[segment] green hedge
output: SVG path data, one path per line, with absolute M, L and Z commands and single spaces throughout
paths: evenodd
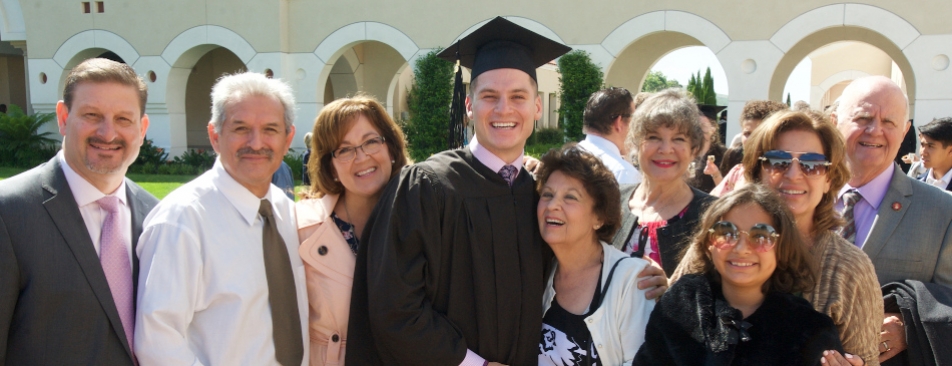
M 583 122 L 582 118 L 585 106 L 591 94 L 601 89 L 603 85 L 603 73 L 598 65 L 593 62 L 587 52 L 580 50 L 576 50 L 562 56 L 558 60 L 558 67 L 561 75 L 559 79 L 561 84 L 560 91 L 560 106 L 558 113 L 562 120 L 560 124 L 568 141 L 581 141 L 584 137 L 582 130 Z
M 0 166 L 19 167 L 33 167 L 49 160 L 59 151 L 59 141 L 51 137 L 55 134 L 51 132 L 38 132 L 43 126 L 55 120 L 55 113 L 39 113 L 31 115 L 25 114 L 21 108 L 15 105 L 10 105 L 6 113 L 0 113 Z

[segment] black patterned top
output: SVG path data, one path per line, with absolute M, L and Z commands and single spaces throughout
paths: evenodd
M 343 220 L 337 216 L 336 212 L 332 212 L 331 217 L 334 221 L 336 225 L 340 230 L 343 237 L 346 241 L 355 255 L 357 254 L 357 250 L 359 246 L 359 242 L 358 238 L 354 232 L 354 225 L 351 224 Z

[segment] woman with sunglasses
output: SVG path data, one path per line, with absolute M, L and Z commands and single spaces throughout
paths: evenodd
M 611 241 L 615 247 L 634 256 L 648 258 L 660 264 L 666 276 L 670 276 L 678 265 L 680 253 L 689 241 L 689 234 L 695 230 L 698 218 L 706 205 L 715 198 L 691 186 L 686 181 L 690 167 L 697 156 L 704 140 L 704 135 L 699 119 L 699 112 L 695 101 L 681 89 L 666 89 L 651 96 L 636 109 L 627 138 L 626 143 L 643 175 L 643 181 L 637 185 L 626 185 L 621 187 L 622 226 Z
M 743 162 L 747 181 L 763 183 L 779 193 L 793 213 L 803 243 L 817 264 L 817 287 L 802 294 L 817 310 L 831 317 L 836 325 L 846 352 L 860 357 L 870 365 L 878 365 L 879 346 L 883 309 L 882 295 L 873 264 L 862 250 L 843 239 L 837 231 L 843 223 L 833 208 L 837 193 L 849 179 L 849 173 L 845 160 L 845 146 L 840 134 L 821 112 L 810 113 L 785 111 L 773 115 L 754 131 L 745 145 L 748 152 Z
M 715 201 L 703 215 L 700 227 L 687 251 L 692 254 L 680 264 L 685 274 L 667 291 L 651 314 L 645 334 L 646 341 L 635 357 L 634 365 L 820 365 L 823 352 L 827 350 L 842 350 L 835 326 L 829 317 L 814 310 L 808 302 L 793 294 L 812 289 L 816 277 L 809 255 L 800 243 L 800 235 L 785 202 L 772 190 L 757 184 L 749 184 Z
M 606 243 L 617 230 L 620 220 L 620 201 L 618 187 L 613 173 L 595 156 L 570 142 L 559 149 L 552 149 L 542 157 L 537 183 L 540 200 L 537 207 L 537 217 L 542 237 L 555 254 L 555 261 L 547 278 L 547 284 L 543 297 L 544 317 L 538 364 L 558 366 L 620 365 L 630 363 L 643 341 L 646 322 L 656 301 L 646 299 L 646 291 L 638 288 L 636 275 L 648 266 L 649 262 L 640 258 L 633 258 Z
M 315 121 L 312 136 L 312 156 L 307 167 L 312 183 L 305 199 L 297 203 L 296 208 L 300 245 L 299 252 L 305 265 L 310 314 L 310 365 L 344 364 L 344 360 L 354 267 L 363 229 L 386 184 L 408 162 L 403 132 L 391 119 L 382 105 L 371 97 L 359 95 L 354 97 L 338 99 L 324 107 Z

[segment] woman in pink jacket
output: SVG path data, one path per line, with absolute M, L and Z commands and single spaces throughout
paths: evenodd
M 311 144 L 312 156 L 308 165 L 312 185 L 303 201 L 297 202 L 296 209 L 300 245 L 299 252 L 305 264 L 309 305 L 310 365 L 344 365 L 350 299 L 356 255 L 364 227 L 387 182 L 408 163 L 403 131 L 391 119 L 382 105 L 371 97 L 358 95 L 350 98 L 339 99 L 324 107 L 315 121 Z

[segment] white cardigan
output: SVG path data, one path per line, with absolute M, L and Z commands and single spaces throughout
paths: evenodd
M 604 255 L 604 267 L 601 275 L 602 291 L 605 295 L 603 303 L 585 321 L 603 365 L 631 365 L 633 358 L 645 339 L 645 331 L 649 316 L 657 301 L 644 298 L 646 291 L 637 288 L 637 275 L 649 264 L 646 260 L 639 258 L 624 259 L 616 269 L 611 283 L 605 288 L 608 274 L 617 261 L 629 256 L 609 244 L 601 242 Z M 555 296 L 553 280 L 558 263 L 556 262 L 548 278 L 543 300 L 544 312 L 548 310 Z

